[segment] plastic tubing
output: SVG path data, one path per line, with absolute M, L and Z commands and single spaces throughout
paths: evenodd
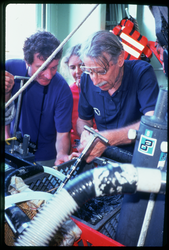
M 34 217 L 29 226 L 23 233 L 15 244 L 17 246 L 48 246 L 49 242 L 52 237 L 54 233 L 58 228 L 64 221 L 69 216 L 87 201 L 92 198 L 107 195 L 111 195 L 123 193 L 136 193 L 138 184 L 141 192 L 142 174 L 139 181 L 139 173 L 138 169 L 131 164 L 119 164 L 113 163 L 107 165 L 103 167 L 93 169 L 80 175 L 66 184 L 64 188 L 63 188 L 53 196 L 52 200 L 49 201 L 49 204 L 46 204 L 39 213 L 39 214 Z M 164 192 L 165 188 L 164 182 L 166 175 L 162 176 L 160 170 L 155 169 L 148 170 L 148 175 L 151 180 L 153 175 L 154 170 L 158 171 L 158 175 L 156 172 L 157 180 L 153 183 L 155 183 L 155 190 L 153 186 L 150 191 L 144 187 L 145 192 Z M 144 177 L 147 173 L 146 167 L 144 170 Z M 161 185 L 164 188 L 161 191 Z M 147 177 L 148 182 L 150 181 Z
M 46 173 L 50 174 L 58 178 L 62 181 L 65 179 L 65 175 L 57 170 L 50 167 L 44 166 L 43 165 L 44 173 Z
M 58 171 L 49 167 L 38 165 L 33 166 L 29 165 L 31 166 L 24 166 L 11 172 L 5 179 L 5 196 L 9 195 L 10 193 L 8 191 L 8 187 L 10 183 L 11 179 L 11 177 L 15 175 L 22 178 L 23 180 L 36 174 L 41 173 L 47 173 L 52 175 L 58 178 L 62 181 L 64 180 L 65 176 L 65 175 Z
M 46 201 L 52 198 L 53 196 L 53 194 L 45 192 L 37 191 L 30 190 L 30 192 L 23 192 L 11 195 L 5 197 L 5 209 L 6 209 L 12 205 L 13 204 L 23 202 L 30 200 L 44 200 Z
M 22 178 L 23 179 L 25 179 L 29 177 L 39 173 L 44 172 L 44 168 L 40 165 L 36 165 L 34 166 L 24 166 L 11 172 L 5 179 L 5 184 L 4 182 L 5 189 L 4 187 L 5 191 L 5 196 L 10 195 L 10 193 L 8 191 L 8 186 L 10 185 L 11 177 L 15 175 Z

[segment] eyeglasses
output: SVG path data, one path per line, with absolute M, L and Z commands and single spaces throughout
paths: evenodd
M 95 73 L 99 75 L 105 75 L 107 72 L 107 70 L 101 67 L 95 66 L 97 67 L 91 67 L 93 68 L 85 66 L 80 66 L 81 70 L 85 73 L 87 74 L 91 74 L 91 76 L 94 72 Z

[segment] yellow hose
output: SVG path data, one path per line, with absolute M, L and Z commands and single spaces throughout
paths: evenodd
M 6 145 L 10 145 L 9 141 L 13 140 L 17 140 L 17 137 L 12 137 L 7 139 L 4 141 L 8 144 Z

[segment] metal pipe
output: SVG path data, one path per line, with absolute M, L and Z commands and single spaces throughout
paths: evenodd
M 154 112 L 154 116 L 153 114 L 152 119 L 157 119 L 161 121 L 166 122 L 165 117 L 167 112 L 168 106 L 168 90 L 162 89 L 160 89 L 156 104 Z
M 125 8 L 126 14 L 128 19 L 130 19 L 130 15 L 128 9 L 129 8 Z
M 156 194 L 152 193 L 151 192 L 150 196 L 147 206 L 147 207 L 144 219 L 141 230 L 139 238 L 137 245 L 138 246 L 144 246 L 147 234 L 147 233 L 151 219 L 153 210 L 154 209 L 155 201 Z
M 63 41 L 56 49 L 47 59 L 41 66 L 30 78 L 25 84 L 22 88 L 20 88 L 18 92 L 6 103 L 5 108 L 7 108 L 13 100 L 15 100 L 21 92 L 23 92 L 29 85 L 38 75 L 53 59 L 56 55 L 62 48 L 65 44 L 73 35 L 80 27 L 86 20 L 96 8 L 99 4 L 96 4 L 92 9 L 80 23 L 64 40 Z

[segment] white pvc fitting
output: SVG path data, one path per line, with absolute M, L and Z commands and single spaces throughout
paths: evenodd
M 137 167 L 138 177 L 137 191 L 154 193 L 158 193 L 160 191 L 161 185 L 161 174 L 160 170 L 156 169 L 146 168 Z
M 164 142 L 161 142 L 160 148 L 162 152 L 167 153 L 168 151 L 168 142 L 166 141 L 162 141 Z
M 138 132 L 134 129 L 129 129 L 128 134 L 128 139 L 132 140 L 136 139 L 137 133 Z

